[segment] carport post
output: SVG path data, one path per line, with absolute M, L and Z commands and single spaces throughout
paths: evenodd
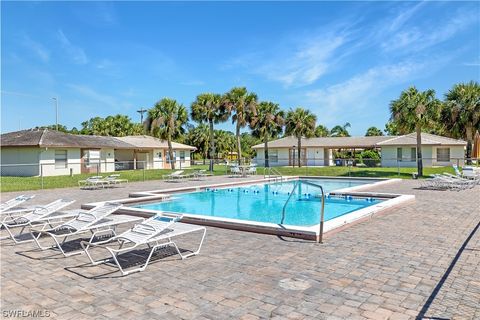
M 43 171 L 43 164 L 40 164 L 40 168 L 41 184 L 41 189 L 45 188 L 44 187 Z

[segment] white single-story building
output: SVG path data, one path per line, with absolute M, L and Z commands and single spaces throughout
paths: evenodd
M 334 164 L 333 150 L 353 150 L 376 149 L 380 151 L 381 157 L 381 166 L 386 167 L 416 167 L 416 134 L 412 133 L 407 135 L 397 136 L 340 137 L 301 138 L 301 159 L 302 165 L 313 166 L 329 166 Z M 464 165 L 466 142 L 436 135 L 422 133 L 422 156 L 424 166 L 445 166 L 455 164 Z M 268 142 L 270 166 L 290 166 L 298 164 L 298 138 L 290 136 Z M 256 152 L 255 162 L 260 165 L 265 165 L 264 148 L 264 143 L 252 147 Z
M 148 136 L 133 136 L 120 138 L 103 136 L 75 135 L 47 129 L 31 129 L 2 134 L 0 138 L 1 162 L 1 176 L 49 176 L 88 173 L 113 172 L 118 170 L 135 169 L 153 169 L 170 168 L 170 162 L 167 155 L 168 145 L 166 141 Z M 190 167 L 190 153 L 197 148 L 177 143 L 173 143 L 174 152 L 176 160 L 176 167 Z

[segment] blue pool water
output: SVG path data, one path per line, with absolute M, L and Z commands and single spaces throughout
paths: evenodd
M 135 207 L 161 211 L 227 218 L 262 222 L 281 223 L 282 209 L 294 185 L 294 181 L 287 182 L 253 185 L 220 189 L 211 189 L 199 192 L 175 194 L 172 201 L 140 205 Z M 286 208 L 286 216 L 284 224 L 300 226 L 311 226 L 319 223 L 321 201 L 319 197 L 320 191 L 317 187 L 310 186 L 301 181 Z M 358 199 L 331 197 L 325 200 L 325 221 L 380 202 L 376 199 Z M 326 193 L 339 189 L 369 183 L 361 181 L 348 181 L 320 180 L 316 179 L 311 181 L 322 186 Z

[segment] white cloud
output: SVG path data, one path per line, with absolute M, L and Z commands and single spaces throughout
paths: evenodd
M 105 94 L 100 93 L 89 87 L 84 85 L 73 84 L 69 84 L 66 86 L 72 89 L 77 93 L 86 98 L 103 104 L 110 107 L 119 107 L 119 102 L 115 97 Z
M 450 39 L 459 33 L 465 30 L 479 20 L 476 13 L 472 11 L 459 10 L 452 14 L 447 20 L 440 24 L 429 21 L 424 21 L 420 18 L 415 21 L 416 25 L 414 26 L 399 28 L 397 32 L 384 33 L 381 45 L 382 49 L 387 52 L 397 52 L 408 53 L 421 51 L 432 47 Z
M 48 62 L 50 57 L 50 52 L 40 43 L 31 39 L 28 35 L 24 35 L 22 43 L 26 47 L 30 50 L 39 58 L 44 62 Z
M 63 48 L 73 61 L 78 64 L 84 64 L 88 63 L 88 59 L 83 49 L 82 48 L 72 44 L 70 40 L 69 40 L 61 29 L 59 29 L 57 33 L 57 36 Z

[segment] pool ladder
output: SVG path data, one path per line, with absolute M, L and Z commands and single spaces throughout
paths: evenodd
M 324 218 L 325 196 L 325 194 L 322 186 L 318 184 L 309 181 L 303 180 L 297 180 L 294 184 L 294 185 L 284 205 L 282 210 L 282 214 L 281 225 L 284 225 L 286 207 L 292 196 L 295 192 L 296 188 L 298 187 L 300 182 L 307 185 L 320 188 L 321 192 L 321 209 L 320 216 L 319 231 L 319 235 L 317 239 L 318 243 L 323 243 L 323 238 Z
M 278 181 L 283 182 L 283 177 L 281 173 L 277 170 L 274 168 L 270 167 L 266 167 L 265 169 L 264 167 L 264 179 L 267 179 L 272 180 L 276 182 Z

